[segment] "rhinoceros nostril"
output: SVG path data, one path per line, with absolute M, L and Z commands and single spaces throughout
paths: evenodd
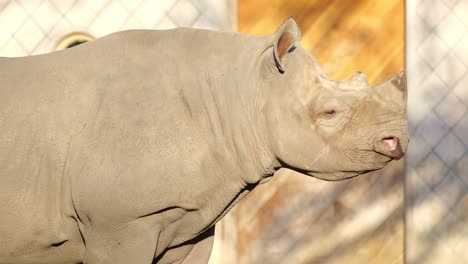
M 392 158 L 395 159 L 400 159 L 404 154 L 403 150 L 400 144 L 400 140 L 399 137 L 391 136 L 389 137 L 385 137 L 375 142 L 374 149 L 376 152 Z
M 381 140 L 385 147 L 388 151 L 395 151 L 398 147 L 399 143 L 399 139 L 396 137 L 386 137 Z

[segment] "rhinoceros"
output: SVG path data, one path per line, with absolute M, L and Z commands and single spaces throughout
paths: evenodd
M 332 181 L 342 180 L 382 168 L 389 162 L 404 156 L 408 141 L 406 114 L 406 80 L 403 72 L 372 89 L 363 73 L 357 73 L 344 80 L 336 81 L 327 77 L 315 57 L 300 46 L 301 31 L 294 19 L 290 18 L 272 35 L 257 37 L 236 33 L 181 28 L 170 30 L 134 30 L 115 33 L 71 49 L 38 56 L 0 59 L 0 226 L 0 263 L 84 263 L 88 264 L 107 263 L 207 263 L 213 243 L 214 225 L 254 187 L 267 181 L 281 168 L 288 168 L 309 176 Z

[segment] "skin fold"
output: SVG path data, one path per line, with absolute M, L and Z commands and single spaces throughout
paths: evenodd
M 183 28 L 163 31 L 134 30 L 116 33 L 71 49 L 44 55 L 19 58 L 0 58 L 0 166 L 0 263 L 87 263 L 131 263 L 138 264 L 161 263 L 207 263 L 212 247 L 215 224 L 254 187 L 272 177 L 278 169 L 287 168 L 325 180 L 342 180 L 384 167 L 391 160 L 401 158 L 406 151 L 408 140 L 406 113 L 406 79 L 402 72 L 377 87 L 371 88 L 364 75 L 358 72 L 345 80 L 337 81 L 327 78 L 316 59 L 300 46 L 300 29 L 291 17 L 274 34 L 261 37 Z

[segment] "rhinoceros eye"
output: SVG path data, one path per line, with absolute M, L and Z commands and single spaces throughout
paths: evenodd
M 327 118 L 333 118 L 336 114 L 336 110 L 332 109 L 331 109 L 329 110 L 328 110 L 324 112 L 324 116 Z

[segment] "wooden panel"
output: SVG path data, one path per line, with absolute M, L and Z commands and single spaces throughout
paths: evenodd
M 255 1 L 239 0 L 239 31 L 249 34 L 256 35 L 272 34 L 280 24 L 290 16 L 294 16 L 302 30 L 302 45 L 316 56 L 322 64 L 327 73 L 334 78 L 343 78 L 358 70 L 363 71 L 372 83 L 381 81 L 404 68 L 404 1 L 400 0 L 375 1 L 369 0 L 354 1 L 342 0 L 299 0 L 295 1 L 273 0 L 259 0 Z
M 339 263 L 355 264 L 365 263 L 394 264 L 403 263 L 403 162 L 393 163 L 383 170 L 342 182 L 325 182 L 282 169 L 270 182 L 257 187 L 230 212 L 217 226 L 216 240 L 211 263 L 316 263 L 320 264 Z M 272 34 L 290 15 L 294 15 L 302 30 L 302 45 L 317 57 L 328 74 L 335 79 L 343 78 L 360 69 L 367 75 L 371 83 L 375 84 L 402 70 L 404 66 L 404 2 L 400 0 L 373 1 L 369 0 L 356 1 L 338 0 L 259 0 L 253 1 L 239 0 L 239 31 L 254 35 Z

